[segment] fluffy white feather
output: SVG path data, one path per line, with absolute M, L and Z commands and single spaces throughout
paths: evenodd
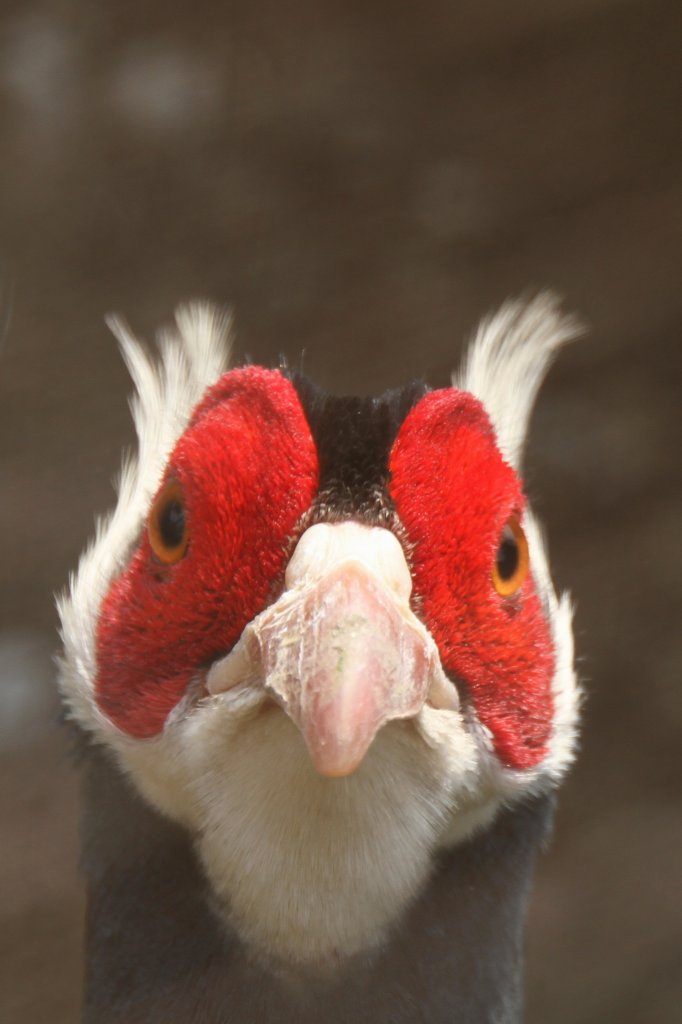
M 483 404 L 494 426 L 502 453 L 514 468 L 519 469 L 524 442 L 527 434 L 530 416 L 538 390 L 554 356 L 561 346 L 582 333 L 582 327 L 575 318 L 561 314 L 557 297 L 549 293 L 542 293 L 531 302 L 507 301 L 498 312 L 482 321 L 471 343 L 461 368 L 452 378 L 453 385 L 475 395 Z

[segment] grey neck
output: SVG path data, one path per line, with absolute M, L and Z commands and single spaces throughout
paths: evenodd
M 186 833 L 145 806 L 105 756 L 90 748 L 86 757 L 83 863 L 88 888 L 86 988 L 83 1024 L 304 1024 L 514 1024 L 522 1019 L 522 950 L 525 913 L 536 852 L 550 829 L 553 800 L 545 796 L 501 814 L 492 827 L 448 854 L 437 865 L 431 881 L 382 950 L 370 958 L 357 958 L 333 982 L 281 980 L 254 961 L 211 911 L 209 892 Z

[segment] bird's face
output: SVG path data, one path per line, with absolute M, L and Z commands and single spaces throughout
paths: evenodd
M 502 453 L 498 433 L 480 400 L 458 387 L 431 392 L 415 386 L 371 401 L 327 397 L 298 377 L 249 366 L 226 372 L 203 393 L 197 380 L 182 430 L 164 454 L 132 467 L 121 488 L 137 516 L 120 511 L 87 556 L 62 610 L 65 646 L 61 683 L 75 717 L 111 749 L 151 804 L 187 826 L 226 918 L 259 953 L 288 963 L 328 965 L 377 944 L 424 883 L 437 852 L 489 821 L 501 804 L 554 784 L 571 759 L 576 706 L 568 603 L 557 603 L 518 473 Z M 200 316 L 220 332 L 203 310 L 179 334 L 191 358 Z

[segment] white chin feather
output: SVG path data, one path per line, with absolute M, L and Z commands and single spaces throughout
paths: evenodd
M 317 774 L 299 731 L 278 706 L 245 693 L 211 699 L 144 750 L 144 744 L 129 745 L 121 755 L 148 799 L 174 818 L 184 821 L 196 833 L 198 854 L 226 918 L 255 952 L 285 964 L 323 968 L 379 944 L 425 883 L 436 851 L 451 827 L 458 808 L 470 807 L 476 783 L 479 754 L 458 713 L 425 709 L 416 721 L 388 723 L 380 732 L 358 770 L 347 778 L 329 779 Z M 471 817 L 467 832 L 479 822 Z

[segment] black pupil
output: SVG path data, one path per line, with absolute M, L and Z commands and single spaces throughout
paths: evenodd
M 500 578 L 504 581 L 510 580 L 516 572 L 519 564 L 519 549 L 515 538 L 511 530 L 508 527 L 504 532 L 502 538 L 497 554 L 496 563 L 497 571 Z
M 185 529 L 185 514 L 183 506 L 178 500 L 170 500 L 159 515 L 159 530 L 162 541 L 166 547 L 172 549 L 177 547 L 182 543 Z

